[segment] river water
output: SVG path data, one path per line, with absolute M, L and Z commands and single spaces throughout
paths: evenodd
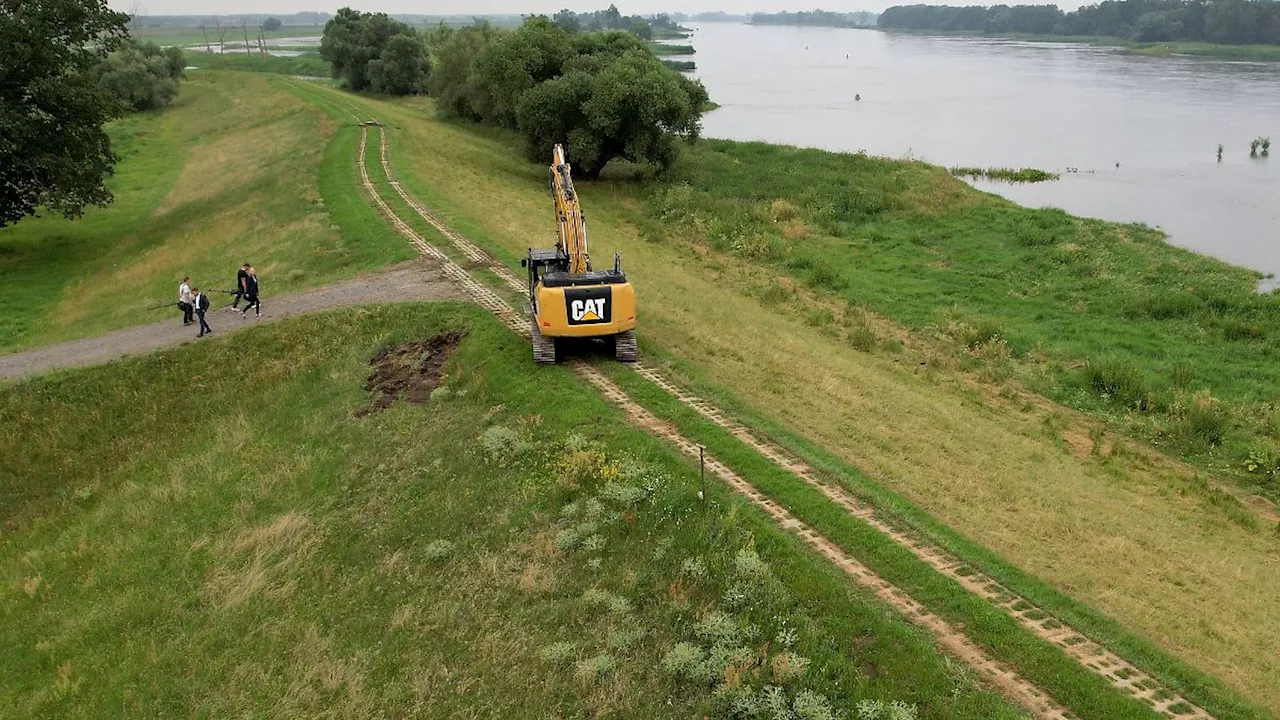
M 1025 186 L 979 181 L 978 186 L 1026 205 L 1059 207 L 1077 215 L 1148 224 L 1165 230 L 1172 243 L 1267 273 L 1280 274 L 1280 65 L 1185 58 L 1151 58 L 1082 45 L 888 34 L 880 31 L 703 23 L 694 32 L 698 76 L 721 108 L 704 116 L 705 136 L 766 141 L 895 157 L 910 156 L 946 166 L 1034 167 L 1063 173 L 1060 181 Z M 1250 159 L 1249 140 L 1266 135 L 1276 140 L 1270 159 Z M 1217 144 L 1226 146 L 1221 164 L 1216 159 Z

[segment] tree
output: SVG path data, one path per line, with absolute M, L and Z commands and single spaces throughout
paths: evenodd
M 102 125 L 122 112 L 121 104 L 97 84 L 93 69 L 127 37 L 128 15 L 109 10 L 106 0 L 0 0 L 0 127 L 0 228 L 18 221 L 44 207 L 70 218 L 79 217 L 87 205 L 106 205 L 113 197 L 103 182 L 111 173 L 116 159 Z
M 342 79 L 348 88 L 357 92 L 370 88 L 369 64 L 380 58 L 391 38 L 399 35 L 416 36 L 414 29 L 406 24 L 393 20 L 383 13 L 364 13 L 343 7 L 326 25 L 321 43 L 321 56 L 331 63 L 333 76 Z
M 619 157 L 634 162 L 649 162 L 664 170 L 677 158 L 677 139 L 695 140 L 699 135 L 702 110 L 709 98 L 703 85 L 673 72 L 646 51 L 633 49 L 605 64 L 597 73 L 575 69 L 562 76 L 540 84 L 522 95 L 518 122 L 532 159 L 542 159 L 556 143 L 565 144 L 576 167 L 585 178 L 598 178 L 608 162 Z
M 522 94 L 537 84 L 561 75 L 563 65 L 574 53 L 569 34 L 542 15 L 528 20 L 516 31 L 499 37 L 485 46 L 476 60 L 474 68 L 474 79 L 470 99 L 472 110 L 483 121 L 513 129 L 517 128 L 517 110 Z
M 272 32 L 280 30 L 283 24 L 280 20 L 274 17 L 268 17 L 262 24 L 262 29 L 268 32 Z
M 389 39 L 387 45 L 377 60 L 371 61 L 368 66 L 368 74 L 371 88 L 374 92 L 395 95 L 419 94 L 425 91 L 429 70 L 429 65 L 426 46 L 416 35 L 395 35 Z
M 99 86 L 108 91 L 130 109 L 137 111 L 158 109 L 170 103 L 178 94 L 180 80 L 184 75 L 185 59 L 180 48 L 174 47 L 163 49 L 153 43 L 128 40 L 108 56 L 95 70 Z
M 497 37 L 497 32 L 486 21 L 463 28 L 454 33 L 442 44 L 432 50 L 434 61 L 431 74 L 428 79 L 428 90 L 445 113 L 474 120 L 480 120 L 472 105 L 474 70 L 476 61 L 485 47 Z
M 570 33 L 578 33 L 581 29 L 581 22 L 576 13 L 567 9 L 562 9 L 553 16 L 553 22 L 558 26 Z

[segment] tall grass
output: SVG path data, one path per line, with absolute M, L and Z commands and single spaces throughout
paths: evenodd
M 972 177 L 1014 183 L 1036 183 L 1061 179 L 1059 174 L 1032 168 L 1023 168 L 1019 169 L 999 167 L 986 168 L 974 167 L 953 167 L 950 172 L 958 177 Z

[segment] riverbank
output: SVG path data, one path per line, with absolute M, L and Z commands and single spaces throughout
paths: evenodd
M 1271 62 L 1280 60 L 1280 45 L 1236 45 L 1183 41 L 1137 42 L 1118 37 L 1100 36 L 1075 36 L 1009 33 L 1003 34 L 962 31 L 949 31 L 886 29 L 876 28 L 882 32 L 908 35 L 954 37 L 967 37 L 1070 44 L 1085 44 L 1100 47 L 1115 47 L 1137 54 L 1156 57 L 1173 56 L 1185 56 L 1227 60 Z

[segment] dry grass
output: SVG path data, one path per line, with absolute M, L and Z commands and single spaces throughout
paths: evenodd
M 1248 530 L 1193 494 L 1182 496 L 1183 480 L 1139 459 L 1079 457 L 1031 417 L 1003 412 L 980 400 L 958 375 L 921 368 L 910 350 L 900 356 L 856 353 L 828 334 L 799 322 L 786 307 L 767 307 L 743 292 L 752 269 L 723 256 L 708 265 L 682 249 L 642 241 L 632 224 L 637 215 L 624 204 L 631 190 L 610 184 L 580 188 L 593 221 L 593 247 L 598 255 L 619 251 L 641 295 L 643 340 L 700 368 L 709 381 L 733 390 L 758 413 L 791 428 L 857 466 L 962 533 L 1074 597 L 1100 609 L 1256 701 L 1280 711 L 1280 614 L 1274 599 L 1280 596 L 1279 541 L 1272 530 Z M 512 259 L 551 228 L 539 168 L 511 159 L 506 145 L 431 119 L 420 111 L 379 104 L 379 113 L 395 125 L 401 178 L 460 229 Z M 960 183 L 940 172 L 935 192 L 938 205 L 953 209 Z

